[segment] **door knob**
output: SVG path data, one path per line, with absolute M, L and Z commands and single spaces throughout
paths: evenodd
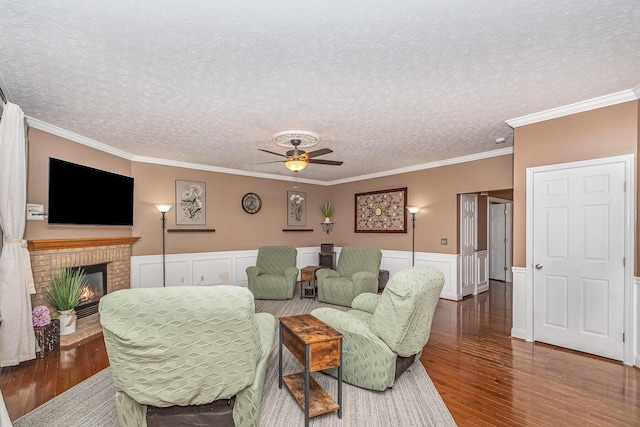
M 544 267 L 540 264 L 536 264 L 535 268 L 538 270 L 540 270 Z

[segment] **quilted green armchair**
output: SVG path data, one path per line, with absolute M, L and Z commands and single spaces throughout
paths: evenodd
M 343 380 L 358 387 L 379 391 L 383 391 L 392 386 L 401 373 L 419 359 L 421 353 L 429 338 L 433 316 L 444 282 L 444 275 L 436 267 L 424 266 L 405 269 L 393 275 L 387 284 L 382 294 L 364 293 L 353 299 L 352 310 L 346 312 L 330 308 L 320 308 L 313 310 L 312 314 L 343 334 Z M 336 375 L 335 369 L 328 372 L 332 375 Z
M 255 312 L 253 295 L 246 288 L 234 286 L 215 286 L 211 287 L 180 287 L 120 290 L 106 295 L 100 300 L 99 311 L 107 351 L 116 390 L 115 400 L 120 426 L 208 425 L 258 426 L 267 362 L 274 339 L 276 323 L 273 314 Z
M 292 299 L 295 290 L 295 286 L 297 282 L 298 270 L 296 266 L 297 251 L 294 247 L 286 246 L 269 246 L 259 248 L 257 257 L 256 266 L 251 266 L 246 268 L 249 289 L 257 299 Z
M 358 295 L 365 292 L 378 293 L 378 278 L 382 255 L 380 250 L 372 248 L 354 247 L 345 247 L 341 250 L 335 270 L 325 269 L 318 270 L 316 274 L 318 289 L 318 301 L 345 306 L 350 306 L 353 299 Z

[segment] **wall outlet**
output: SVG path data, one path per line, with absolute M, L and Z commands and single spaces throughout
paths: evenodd
M 448 239 L 446 238 L 441 238 L 441 242 L 440 240 L 441 245 L 447 245 L 448 243 Z

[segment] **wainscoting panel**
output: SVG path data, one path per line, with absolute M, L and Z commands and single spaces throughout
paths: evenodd
M 257 257 L 258 250 L 251 250 L 185 254 L 169 254 L 165 258 L 167 286 L 186 286 L 190 285 L 211 286 L 227 284 L 247 287 L 246 267 L 255 265 Z M 455 300 L 460 299 L 457 290 L 457 267 L 458 255 L 415 252 L 415 266 L 432 265 L 440 269 L 445 274 L 445 285 L 440 297 Z M 162 257 L 158 255 L 131 257 L 131 288 L 162 287 Z M 411 252 L 401 251 L 382 250 L 381 269 L 388 270 L 391 275 L 403 269 L 411 266 Z M 305 247 L 298 248 L 297 265 L 299 269 L 308 265 L 317 265 L 320 247 Z M 335 247 L 336 257 L 339 258 L 341 248 Z
M 513 285 L 512 295 L 513 299 L 512 308 L 512 325 L 511 336 L 529 341 L 533 340 L 532 330 L 527 327 L 528 320 L 527 293 L 526 268 L 522 267 L 512 267 L 513 279 Z M 530 321 L 532 324 L 532 317 Z

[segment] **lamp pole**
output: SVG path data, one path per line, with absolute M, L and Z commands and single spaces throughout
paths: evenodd
M 407 207 L 407 210 L 410 212 L 412 221 L 412 267 L 415 266 L 415 225 L 416 217 L 415 219 L 416 213 L 421 209 L 418 207 Z
M 156 205 L 156 207 L 161 213 L 162 235 L 162 279 L 163 287 L 167 286 L 166 285 L 166 275 L 165 252 L 165 240 L 166 218 L 166 213 L 171 209 L 172 205 L 168 205 L 164 204 L 165 205 Z

